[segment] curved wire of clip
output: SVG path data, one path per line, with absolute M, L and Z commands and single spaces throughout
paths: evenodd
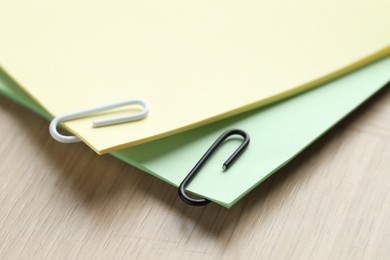
M 51 121 L 49 128 L 50 133 L 53 138 L 58 141 L 64 143 L 73 143 L 82 141 L 78 137 L 74 136 L 66 136 L 61 134 L 57 131 L 57 127 L 60 122 L 66 121 L 80 118 L 108 110 L 124 106 L 131 105 L 139 105 L 143 107 L 142 111 L 134 114 L 110 118 L 99 120 L 93 121 L 93 127 L 98 127 L 110 125 L 123 123 L 133 121 L 140 120 L 146 117 L 149 112 L 149 106 L 145 101 L 137 99 L 132 100 L 128 100 L 107 105 L 90 109 L 85 110 L 73 113 L 66 114 L 55 118 Z
M 224 171 L 228 170 L 229 168 L 235 161 L 248 145 L 250 141 L 249 135 L 245 132 L 241 130 L 237 129 L 232 129 L 234 130 L 229 130 L 223 133 L 212 145 L 202 157 L 186 177 L 182 182 L 179 187 L 178 192 L 179 197 L 186 203 L 195 206 L 200 206 L 208 204 L 210 201 L 204 198 L 198 199 L 194 199 L 190 197 L 186 194 L 185 189 L 189 183 L 194 177 L 203 165 L 218 147 L 220 145 L 229 137 L 233 135 L 241 135 L 244 139 L 240 146 L 236 150 L 228 159 L 224 162 L 222 167 Z

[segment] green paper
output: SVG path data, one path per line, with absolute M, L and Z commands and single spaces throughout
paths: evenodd
M 112 152 L 112 155 L 176 186 L 180 183 L 208 148 L 223 131 L 234 128 L 242 129 L 249 133 L 251 140 L 248 148 L 228 171 L 223 172 L 222 164 L 238 146 L 241 140 L 233 138 L 222 145 L 189 185 L 188 190 L 226 207 L 230 207 L 251 190 L 292 159 L 299 153 L 360 104 L 376 92 L 390 80 L 390 57 L 376 62 L 338 79 L 296 96 L 275 104 L 182 133 L 158 140 L 123 150 Z M 28 96 L 11 80 L 2 72 L 0 84 L 0 92 L 47 118 L 50 116 Z

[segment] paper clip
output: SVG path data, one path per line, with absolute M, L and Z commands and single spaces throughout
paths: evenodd
M 61 134 L 57 131 L 57 127 L 59 123 L 88 116 L 94 114 L 108 110 L 124 106 L 131 105 L 139 105 L 143 107 L 142 111 L 134 114 L 105 119 L 97 120 L 93 122 L 93 127 L 98 127 L 117 124 L 133 121 L 140 120 L 146 117 L 149 112 L 149 106 L 145 101 L 137 99 L 132 100 L 128 100 L 107 105 L 95 108 L 84 110 L 79 112 L 71 113 L 56 117 L 51 122 L 49 128 L 50 133 L 53 138 L 58 141 L 64 143 L 73 143 L 82 141 L 78 137 L 74 136 L 66 136 Z
M 249 135 L 245 132 L 241 130 L 237 129 L 232 129 L 234 130 L 229 130 L 223 133 L 212 145 L 202 157 L 190 172 L 185 178 L 180 185 L 178 189 L 178 195 L 184 202 L 193 206 L 200 206 L 208 204 L 210 200 L 202 198 L 198 199 L 193 199 L 187 195 L 185 189 L 198 172 L 203 165 L 207 160 L 220 145 L 229 137 L 233 135 L 241 135 L 244 139 L 240 146 L 236 149 L 234 153 L 224 162 L 222 167 L 224 172 L 229 169 L 229 168 L 237 159 L 242 153 L 248 145 L 250 141 Z

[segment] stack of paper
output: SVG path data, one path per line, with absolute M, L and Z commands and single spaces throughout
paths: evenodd
M 268 176 L 276 171 L 327 130 L 390 80 L 390 58 L 385 58 L 390 52 L 390 18 L 386 12 L 390 6 L 389 1 L 327 1 L 315 2 L 300 0 L 293 5 L 286 1 L 261 2 L 257 1 L 197 1 L 181 2 L 130 1 L 90 2 L 68 1 L 62 5 L 46 0 L 25 2 L 12 0 L 4 2 L 1 12 L 0 34 L 1 92 L 48 118 L 126 99 L 141 98 L 150 103 L 151 111 L 147 118 L 140 121 L 100 128 L 92 128 L 92 120 L 130 113 L 128 108 L 67 122 L 63 125 L 98 153 L 110 152 L 115 156 L 174 185 L 178 185 L 212 143 L 225 129 L 238 128 L 250 133 L 251 142 L 247 150 L 228 172 L 222 172 L 221 165 L 241 141 L 228 141 L 211 159 L 187 188 L 193 192 L 227 207 L 231 206 Z

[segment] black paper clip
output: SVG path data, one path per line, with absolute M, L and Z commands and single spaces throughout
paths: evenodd
M 198 199 L 194 199 L 186 194 L 185 189 L 189 183 L 195 176 L 202 166 L 218 147 L 220 145 L 229 137 L 233 135 L 241 135 L 244 139 L 240 146 L 236 150 L 228 159 L 224 162 L 222 167 L 224 171 L 228 170 L 229 168 L 239 156 L 245 149 L 248 145 L 250 140 L 249 135 L 245 132 L 241 130 L 237 129 L 232 129 L 234 130 L 229 130 L 223 133 L 212 145 L 202 157 L 186 177 L 179 186 L 178 191 L 179 196 L 184 202 L 193 206 L 200 206 L 208 204 L 210 200 L 202 198 Z

